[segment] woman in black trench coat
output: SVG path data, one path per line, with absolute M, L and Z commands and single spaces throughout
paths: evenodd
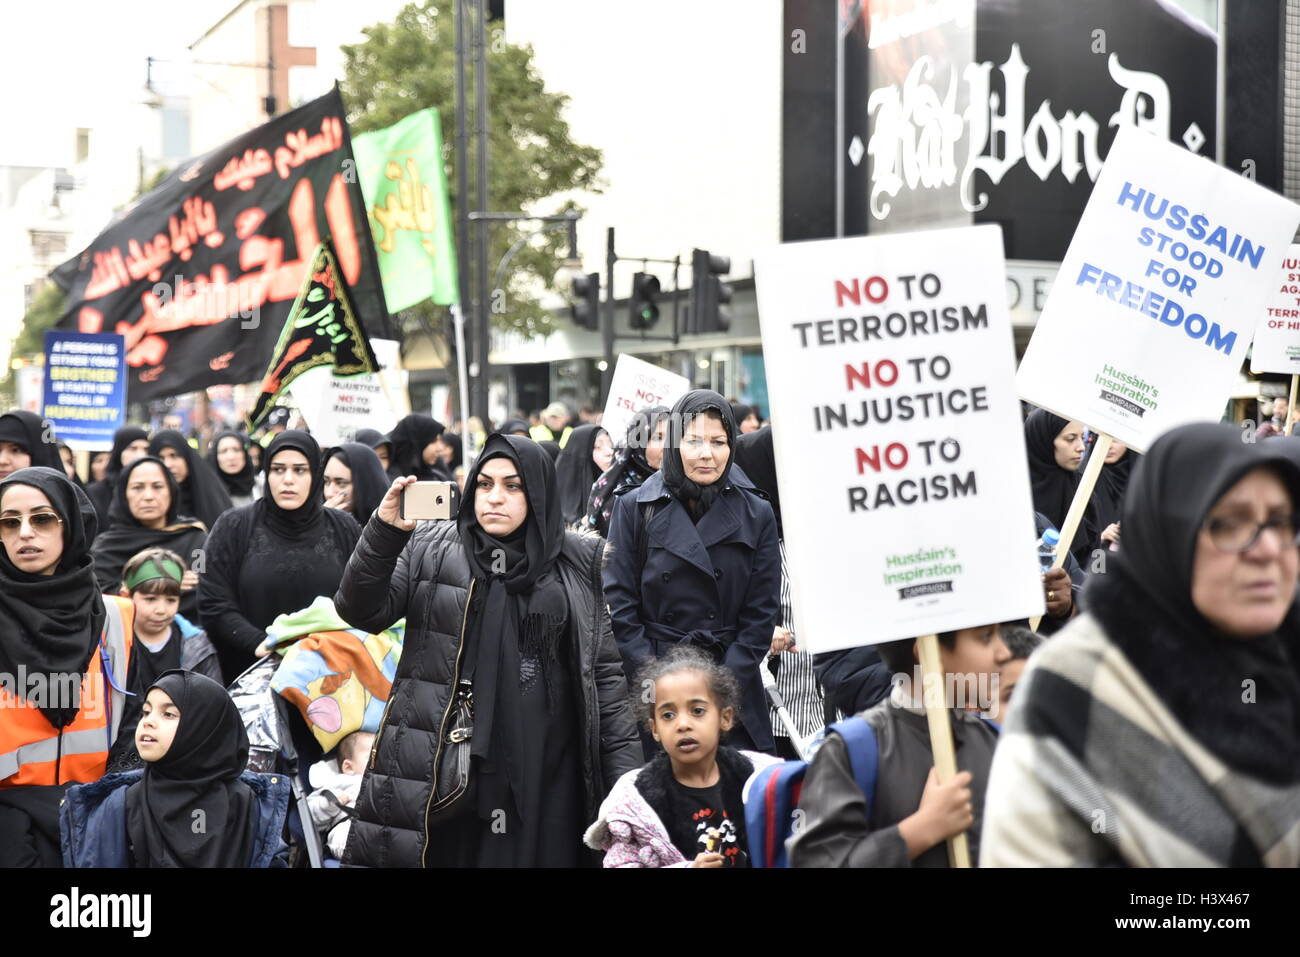
M 716 392 L 695 390 L 681 398 L 671 412 L 661 471 L 619 497 L 610 521 L 610 553 L 604 588 L 615 635 L 629 676 L 645 661 L 684 641 L 701 647 L 734 672 L 742 687 L 740 721 L 727 739 L 732 746 L 772 752 L 774 744 L 759 668 L 772 643 L 773 627 L 779 611 L 780 557 L 774 512 L 765 498 L 732 462 L 737 431 L 728 402 Z

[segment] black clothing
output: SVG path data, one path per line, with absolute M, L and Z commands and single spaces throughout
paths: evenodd
M 148 548 L 165 548 L 177 553 L 183 560 L 187 569 L 192 567 L 207 538 L 207 532 L 197 520 L 178 514 L 179 487 L 174 478 L 159 459 L 147 456 L 136 460 L 123 470 L 115 484 L 115 498 L 110 510 L 110 526 L 96 537 L 91 550 L 95 565 L 95 576 L 101 591 L 115 593 L 122 587 L 122 570 L 133 556 Z M 147 528 L 134 517 L 127 502 L 126 490 L 133 470 L 145 463 L 152 463 L 160 470 L 167 484 L 171 503 L 166 514 L 164 527 L 157 529 Z M 194 589 L 181 595 L 180 613 L 185 617 L 198 620 L 198 590 Z
M 448 478 L 442 470 L 424 462 L 423 453 L 426 447 L 440 437 L 446 429 L 442 424 L 428 415 L 412 414 L 403 418 L 389 434 L 388 438 L 392 445 L 388 475 L 391 480 L 411 474 L 421 481 L 444 480 Z
M 754 770 L 752 761 L 736 748 L 720 744 L 716 757 L 719 773 L 719 781 L 710 788 L 693 788 L 683 785 L 675 779 L 668 755 L 661 750 L 647 763 L 635 780 L 635 787 L 664 824 L 673 843 L 689 862 L 707 850 L 707 831 L 714 828 L 722 833 L 722 844 L 714 850 L 724 855 L 727 867 L 749 867 L 749 860 L 742 789 Z
M 129 786 L 126 796 L 126 820 L 133 861 L 137 867 L 247 867 L 251 857 L 258 812 L 252 790 L 239 779 L 247 762 L 249 742 L 237 707 L 220 683 L 191 672 L 171 671 L 153 683 L 176 705 L 179 716 L 171 746 L 160 759 L 146 764 L 143 779 Z M 195 811 L 202 811 L 203 828 L 195 827 Z
M 323 506 L 323 470 L 319 448 L 307 433 L 290 429 L 277 435 L 265 450 L 264 471 L 269 469 L 275 455 L 285 449 L 294 449 L 308 458 L 312 480 L 303 502 L 296 508 L 286 510 L 275 503 L 269 484 L 265 495 L 254 504 L 226 512 L 212 529 L 207 540 L 207 567 L 199 587 L 199 615 L 220 656 L 224 675 L 229 682 L 255 661 L 255 650 L 266 636 L 265 631 L 278 615 L 307 608 L 318 596 L 331 596 L 338 587 L 346 563 L 360 535 L 360 527 L 350 514 Z
M 337 458 L 351 470 L 351 483 L 350 510 L 359 525 L 363 525 L 378 507 L 391 484 L 377 456 L 371 447 L 363 443 L 345 443 L 327 451 L 324 461 L 325 466 L 332 458 Z
M 0 510 L 4 507 L 5 491 L 20 484 L 42 491 L 62 521 L 63 552 L 53 575 L 35 575 L 19 570 L 10 559 L 7 548 L 0 545 L 0 673 L 16 675 L 21 664 L 29 675 L 48 675 L 49 687 L 80 686 L 81 680 L 62 676 L 83 675 L 104 629 L 106 610 L 95 577 L 89 550 L 97 528 L 97 516 L 85 492 L 69 480 L 62 468 L 30 467 L 13 472 L 0 483 Z M 74 720 L 80 708 L 68 701 L 64 706 L 40 708 L 53 727 L 63 728 Z
M 582 425 L 572 431 L 567 442 L 554 462 L 560 511 L 565 526 L 571 526 L 585 517 L 587 505 L 593 485 L 601 476 L 602 472 L 592 458 L 595 442 L 604 431 L 601 427 L 593 425 Z
M 783 538 L 783 532 L 777 475 L 776 471 L 772 427 L 768 425 L 756 431 L 738 436 L 735 445 L 735 461 L 757 489 L 765 494 L 773 510 L 777 525 L 778 537 Z
M 209 466 L 221 481 L 232 501 L 237 497 L 246 498 L 253 496 L 256 473 L 248 448 L 249 441 L 248 437 L 234 430 L 225 430 L 214 436 L 210 444 L 207 459 Z M 226 473 L 221 469 L 218 458 L 219 445 L 224 438 L 234 438 L 239 442 L 244 458 L 244 464 L 238 472 L 233 474 Z
M 1048 518 L 1059 531 L 1062 527 L 1081 478 L 1080 472 L 1063 469 L 1055 460 L 1054 440 L 1068 424 L 1068 420 L 1063 419 L 1044 409 L 1037 409 L 1029 415 L 1024 426 L 1034 508 Z M 1094 502 L 1090 501 L 1068 549 L 1080 563 L 1086 565 L 1093 544 L 1099 536 Z
M 641 410 L 633 417 L 623 442 L 616 452 L 612 464 L 594 483 L 588 500 L 585 527 L 596 530 L 602 537 L 607 537 L 609 525 L 617 495 L 630 488 L 639 486 L 657 470 L 650 465 L 646 457 L 646 447 L 653 439 L 656 427 L 669 415 L 669 409 L 662 405 Z
M 147 431 L 142 428 L 134 426 L 127 426 L 115 432 L 113 445 L 103 479 L 92 483 L 87 489 L 87 493 L 95 507 L 99 518 L 99 526 L 101 533 L 110 526 L 109 513 L 112 505 L 116 482 L 124 467 L 121 460 L 122 455 L 133 442 L 149 439 Z
M 1300 507 L 1300 466 L 1276 443 L 1243 444 L 1239 430 L 1230 425 L 1200 424 L 1176 428 L 1159 437 L 1135 469 L 1124 507 L 1122 548 L 1108 558 L 1108 574 L 1091 576 L 1086 593 L 1089 611 L 1099 620 L 1108 635 L 1193 738 L 1231 768 L 1277 785 L 1290 785 L 1300 779 L 1300 611 L 1294 601 L 1277 632 L 1252 638 L 1227 637 L 1202 616 L 1191 600 L 1194 559 L 1200 529 L 1217 500 L 1250 471 L 1262 467 L 1273 469 L 1289 490 L 1293 507 Z M 1242 693 L 1248 679 L 1255 694 Z
M 0 416 L 0 442 L 8 442 L 18 446 L 27 452 L 31 460 L 29 467 L 46 467 L 64 471 L 64 467 L 56 438 L 51 429 L 47 440 L 45 424 L 40 416 L 24 410 L 13 410 Z
M 474 571 L 455 522 L 425 522 L 408 534 L 372 516 L 347 567 L 335 601 L 339 613 L 355 627 L 377 632 L 404 615 L 407 619 L 406 639 L 386 717 L 379 733 L 375 759 L 361 786 L 345 862 L 373 866 L 433 866 L 470 859 L 495 864 L 507 850 L 515 863 L 551 861 L 549 846 L 490 848 L 480 842 L 503 839 L 484 822 L 473 854 L 428 843 L 424 813 L 432 791 L 431 771 L 456 681 L 464 672 L 463 650 L 467 597 Z M 621 774 L 641 766 L 641 751 L 627 703 L 627 686 L 600 595 L 603 543 L 596 537 L 565 531 L 554 565 L 565 597 L 567 624 L 556 656 L 554 709 L 536 683 L 532 698 L 520 708 L 531 724 L 545 707 L 547 748 L 567 746 L 551 729 L 568 726 L 565 698 L 573 703 L 579 775 L 575 777 L 581 821 L 576 830 L 556 834 L 579 850 L 583 826 L 596 818 L 600 803 Z M 559 797 L 553 810 L 543 809 L 542 823 L 567 814 L 567 798 Z M 525 722 L 524 745 L 533 748 L 539 730 Z M 507 664 L 498 672 L 501 683 L 522 675 Z M 486 681 L 480 664 L 474 675 L 475 696 Z M 549 751 L 541 763 L 566 761 Z M 546 789 L 568 787 L 567 783 L 549 780 Z M 472 499 L 461 510 L 472 512 Z
M 180 482 L 180 496 L 177 505 L 179 514 L 197 518 L 209 530 L 213 528 L 218 518 L 234 506 L 221 480 L 178 431 L 165 430 L 156 434 L 150 441 L 149 455 L 161 458 L 162 449 L 172 449 L 185 459 L 188 471 L 185 481 Z

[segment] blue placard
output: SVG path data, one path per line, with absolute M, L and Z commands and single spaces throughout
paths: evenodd
M 76 450 L 111 449 L 114 432 L 125 424 L 126 406 L 126 376 L 124 338 L 119 334 L 48 331 L 45 335 L 45 370 L 43 397 L 43 415 L 53 426 L 58 439 Z

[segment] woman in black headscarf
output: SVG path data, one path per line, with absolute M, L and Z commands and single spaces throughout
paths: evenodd
M 499 428 L 500 433 L 504 435 L 517 435 L 529 437 L 529 426 L 527 421 L 521 418 L 511 418 L 504 421 Z
M 1133 467 L 1140 456 L 1118 440 L 1113 440 L 1096 483 L 1093 500 L 1096 511 L 1094 523 L 1100 538 L 1093 547 L 1106 548 L 1111 541 L 1119 541 L 1119 525 L 1123 503 Z
M 133 461 L 123 469 L 118 479 L 108 529 L 97 536 L 91 551 L 94 561 L 96 578 L 102 591 L 115 593 L 122 585 L 122 569 L 133 556 L 147 548 L 166 548 L 176 553 L 187 563 L 179 612 L 192 623 L 198 620 L 198 575 L 191 569 L 207 538 L 207 531 L 196 519 L 181 514 L 178 507 L 179 485 L 160 459 L 147 456 Z
M 245 772 L 250 744 L 237 707 L 221 684 L 197 673 L 173 669 L 152 683 L 143 706 L 143 715 L 135 731 L 137 747 L 146 764 L 141 771 L 111 776 L 97 785 L 71 789 L 63 816 L 66 859 L 75 867 L 196 868 L 238 868 L 283 866 L 288 852 L 280 836 L 287 808 L 288 784 L 286 778 Z M 109 800 L 109 795 L 124 787 L 124 800 Z
M 573 430 L 555 462 L 560 509 L 565 525 L 571 527 L 584 520 L 593 485 L 612 464 L 613 456 L 612 443 L 607 432 L 599 426 L 587 424 Z
M 307 608 L 316 597 L 333 595 L 361 530 L 349 513 L 324 507 L 322 456 L 314 439 L 304 431 L 290 430 L 278 434 L 265 450 L 266 493 L 254 504 L 226 512 L 211 530 L 206 545 L 207 566 L 199 587 L 199 613 L 204 627 L 217 649 L 227 683 L 256 661 L 268 627 L 278 615 Z
M 391 453 L 392 445 L 387 435 L 376 429 L 358 429 L 352 441 L 367 446 L 375 453 L 386 473 L 391 463 Z
M 1225 424 L 1197 424 L 1175 428 L 1158 438 L 1135 469 L 1124 505 L 1122 550 L 1108 557 L 1106 572 L 1089 577 L 1085 611 L 1036 652 L 1016 689 L 1013 708 L 995 757 L 986 799 L 980 863 L 1007 866 L 1300 866 L 1300 845 L 1294 839 L 1300 796 L 1300 616 L 1296 601 L 1300 502 L 1300 470 L 1290 451 L 1274 443 L 1243 444 L 1240 430 Z
M 729 743 L 737 748 L 772 752 L 774 744 L 759 668 L 771 645 L 779 608 L 780 558 L 775 518 L 771 506 L 734 464 L 737 433 L 728 402 L 715 392 L 697 389 L 682 397 L 672 409 L 661 469 L 641 486 L 617 498 L 609 529 L 610 559 L 605 575 L 605 594 L 627 671 L 633 674 L 647 660 L 682 642 L 699 646 L 733 671 L 742 689 L 740 722 L 730 733 Z
M 58 449 L 57 440 L 52 429 L 47 430 L 40 416 L 24 410 L 13 410 L 0 417 L 0 480 L 15 471 L 29 467 L 46 467 L 62 470 L 64 466 Z
M 127 426 L 115 432 L 113 444 L 103 480 L 91 484 L 87 489 L 87 493 L 96 510 L 101 532 L 110 526 L 109 513 L 114 500 L 116 483 L 123 469 L 131 462 L 148 453 L 148 432 L 136 426 Z
M 607 534 L 616 496 L 631 488 L 638 487 L 660 467 L 667 430 L 668 407 L 656 406 L 639 411 L 631 420 L 623 443 L 614 456 L 612 463 L 591 487 L 583 528 L 594 529 L 604 538 Z
M 229 496 L 233 507 L 241 507 L 252 503 L 255 497 L 256 471 L 248 451 L 249 441 L 245 435 L 233 430 L 220 431 L 212 440 L 207 457 L 208 465 L 221 481 Z
M 196 518 L 211 530 L 220 516 L 234 506 L 221 480 L 178 431 L 164 430 L 154 435 L 149 444 L 149 454 L 162 460 L 175 477 L 180 487 L 178 509 L 181 514 Z
M 442 467 L 438 460 L 439 440 L 446 429 L 441 423 L 427 415 L 411 414 L 401 419 L 388 436 L 392 446 L 388 475 L 393 479 L 412 475 L 422 481 L 436 480 L 448 481 L 452 478 Z
M 1084 449 L 1082 424 L 1065 420 L 1044 409 L 1035 409 L 1026 420 L 1024 426 L 1034 508 L 1061 530 L 1080 481 L 1079 469 Z M 1087 569 L 1090 549 L 1101 531 L 1096 527 L 1096 508 L 1091 500 L 1073 538 L 1069 549 L 1081 566 Z
M 0 484 L 0 674 L 28 676 L 24 684 L 0 684 L 0 866 L 58 865 L 58 803 L 66 783 L 96 781 L 105 773 L 110 747 L 121 728 L 130 655 L 130 601 L 100 594 L 89 551 L 98 524 L 92 504 L 60 468 L 30 467 L 10 473 Z
M 570 866 L 593 862 L 581 847 L 582 821 L 592 815 L 617 777 L 641 763 L 620 662 L 606 623 L 598 584 L 602 547 L 598 538 L 564 531 L 557 504 L 554 467 L 532 439 L 495 434 L 489 438 L 466 483 L 466 498 L 456 522 L 415 523 L 398 518 L 399 493 L 412 479 L 397 479 L 367 526 L 335 599 L 340 614 L 356 627 L 379 631 L 406 615 L 406 638 L 387 718 L 376 743 L 375 758 L 358 797 L 345 862 L 375 866 Z M 472 769 L 475 793 L 417 820 L 402 808 L 430 806 L 433 770 L 450 744 L 423 731 L 453 707 L 456 689 L 469 684 L 473 702 Z M 417 738 L 428 744 L 415 749 L 400 743 Z
M 349 513 L 362 525 L 368 521 L 387 491 L 389 483 L 384 470 L 377 456 L 371 448 L 361 443 L 345 443 L 326 452 L 324 471 L 324 494 L 326 507 L 337 508 Z

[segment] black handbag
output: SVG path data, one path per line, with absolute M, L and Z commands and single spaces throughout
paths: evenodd
M 465 820 L 476 813 L 476 779 L 471 762 L 472 737 L 474 724 L 472 682 L 463 678 L 457 685 L 450 722 L 438 761 L 433 799 L 429 809 L 431 829 L 444 827 L 448 824 Z

